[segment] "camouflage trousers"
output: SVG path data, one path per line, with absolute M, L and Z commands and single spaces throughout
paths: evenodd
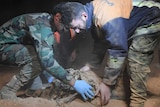
M 136 30 L 133 36 L 133 40 L 129 48 L 128 58 L 129 64 L 130 85 L 131 94 L 130 99 L 130 107 L 144 107 L 144 103 L 147 98 L 147 88 L 146 84 L 148 76 L 148 75 L 151 71 L 149 65 L 150 65 L 153 58 L 154 51 L 156 47 L 160 40 L 160 33 L 156 33 L 159 32 L 160 32 L 160 22 L 153 24 L 152 25 L 148 27 L 142 26 L 136 29 Z M 156 7 L 160 8 L 160 3 L 156 2 L 153 1 L 155 0 L 133 0 L 133 5 L 140 7 L 144 6 L 151 7 L 155 6 Z
M 129 48 L 128 59 L 129 63 L 129 67 L 130 83 L 131 96 L 130 99 L 130 107 L 144 107 L 144 103 L 147 98 L 147 88 L 146 84 L 148 75 L 150 72 L 151 71 L 149 66 L 153 58 L 154 51 L 157 45 L 160 40 L 160 33 L 159 36 L 150 37 L 146 35 L 144 36 L 137 37 L 133 39 L 132 43 Z
M 29 80 L 33 79 L 38 75 L 39 75 L 42 70 L 35 51 L 33 47 L 29 45 L 15 44 L 3 44 L 5 45 L 0 45 L 0 64 L 15 65 L 20 66 L 18 67 L 22 67 L 22 68 L 18 74 L 16 74 L 17 79 L 18 79 L 23 83 L 20 83 L 24 85 L 26 84 L 30 81 Z

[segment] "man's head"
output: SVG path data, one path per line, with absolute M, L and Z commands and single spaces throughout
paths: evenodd
M 54 22 L 55 26 L 58 31 L 65 30 L 73 29 L 76 33 L 81 33 L 79 32 L 83 29 L 86 29 L 86 22 L 88 17 L 83 4 L 76 2 L 63 2 L 61 3 L 56 5 L 53 10 Z

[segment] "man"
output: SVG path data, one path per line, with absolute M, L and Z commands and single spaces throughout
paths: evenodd
M 3 24 L 0 28 L 0 63 L 5 64 L 12 64 L 20 66 L 23 65 L 21 70 L 20 71 L 20 72 L 13 76 L 13 77 L 5 86 L 4 85 L 0 91 L 0 98 L 3 99 L 13 99 L 17 98 L 16 93 L 20 88 L 26 84 L 31 80 L 38 76 L 41 72 L 45 70 L 64 83 L 71 85 L 86 101 L 88 97 L 89 98 L 91 99 L 94 97 L 94 93 L 92 92 L 92 88 L 88 83 L 83 80 L 76 80 L 61 66 L 65 64 L 60 65 L 58 61 L 62 59 L 57 59 L 57 58 L 61 53 L 63 55 L 65 51 L 62 50 L 67 48 L 65 43 L 61 43 L 64 45 L 59 45 L 62 41 L 64 42 L 61 37 L 60 33 L 62 33 L 64 29 L 58 26 L 56 28 L 55 26 L 57 23 L 55 14 L 52 15 L 48 13 L 33 13 L 31 14 L 26 14 L 18 16 L 14 18 Z M 69 36 L 69 40 L 73 39 Z
M 92 68 L 98 68 L 101 63 L 106 52 L 108 56 L 106 63 L 106 66 L 104 70 L 103 81 L 98 87 L 96 95 L 99 93 L 101 94 L 101 99 L 102 105 L 107 104 L 110 98 L 111 94 L 111 88 L 116 84 L 116 80 L 123 68 L 126 58 L 128 50 L 128 35 L 130 38 L 131 34 L 136 41 L 136 33 L 138 33 L 138 38 L 146 38 L 147 41 L 140 43 L 147 48 L 146 44 L 149 44 L 153 39 L 143 35 L 152 35 L 157 34 L 160 30 L 159 24 L 160 20 L 160 9 L 158 8 L 160 5 L 157 3 L 152 1 L 152 5 L 150 8 L 146 6 L 139 7 L 135 5 L 134 7 L 131 0 L 95 0 L 85 5 L 80 4 L 82 3 L 74 2 L 69 2 L 63 5 L 57 5 L 54 11 L 60 14 L 56 14 L 57 18 L 59 21 L 58 26 L 63 26 L 67 29 L 71 28 L 75 33 L 75 34 L 91 28 L 93 37 L 95 40 L 94 48 L 93 54 L 94 52 L 94 60 L 81 69 L 84 70 L 88 70 Z M 132 56 L 135 56 L 132 51 L 132 47 L 136 42 L 133 42 L 130 48 L 129 56 L 130 72 L 131 88 L 132 95 L 131 96 L 131 100 L 130 107 L 143 107 L 144 101 L 146 98 L 146 94 L 141 94 L 141 90 L 134 91 L 138 86 L 134 85 L 136 81 L 135 80 L 135 76 L 138 78 L 139 85 L 141 83 L 146 89 L 145 81 L 148 73 L 145 72 L 146 69 L 141 69 L 141 72 L 133 68 Z M 151 46 L 150 49 L 144 49 L 148 55 L 151 55 L 154 47 Z M 134 73 L 133 69 L 137 72 L 136 73 L 145 76 L 141 78 L 136 75 L 131 75 L 132 71 Z M 145 57 L 146 62 L 150 62 L 150 57 Z M 137 52 L 139 56 L 141 52 L 144 52 L 140 50 L 133 50 Z M 134 99 L 140 99 L 142 103 L 140 103 Z M 137 57 L 137 60 L 141 60 L 141 57 Z M 149 63 L 146 63 L 144 65 L 148 67 Z M 146 28 L 144 32 L 141 27 Z M 153 42 L 159 38 L 153 37 L 155 38 Z M 136 64 L 142 64 L 137 61 Z M 152 26 L 157 29 L 153 30 Z M 146 93 L 145 89 L 142 93 Z M 66 16 L 62 13 L 67 13 Z M 139 33 L 139 28 L 142 33 Z M 137 43 L 138 48 L 140 48 Z M 156 45 L 150 44 L 154 46 Z

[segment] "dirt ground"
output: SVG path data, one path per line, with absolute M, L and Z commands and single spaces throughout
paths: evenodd
M 59 106 L 55 100 L 51 100 L 46 98 L 38 97 L 28 97 L 26 98 L 20 98 L 16 100 L 0 100 L 0 107 L 83 107 L 101 107 L 100 105 L 100 101 L 99 97 L 91 101 L 87 101 L 85 102 L 79 98 L 78 98 L 71 102 L 64 104 L 60 105 Z M 156 49 L 154 59 L 151 65 L 151 68 L 152 72 L 151 72 L 147 83 L 148 85 L 148 91 L 150 96 L 149 97 L 145 103 L 145 107 L 160 107 L 160 67 L 159 58 L 157 54 L 159 54 L 157 50 Z M 83 43 L 80 44 L 79 47 L 78 55 L 76 60 L 77 61 L 70 65 L 76 68 L 83 66 L 87 62 L 89 54 L 91 49 L 92 43 L 90 36 L 87 37 L 82 37 Z M 15 67 L 11 67 L 0 65 L 0 88 L 10 80 L 10 78 L 21 68 Z M 105 107 L 127 107 L 127 103 L 129 100 L 129 96 L 124 99 L 118 98 L 120 99 L 114 99 L 114 96 Z M 129 90 L 128 86 L 126 86 L 124 90 L 124 88 L 119 88 L 115 89 L 115 92 L 117 96 L 119 95 L 120 97 L 125 95 L 129 95 L 130 94 L 128 90 Z M 123 75 L 125 76 L 123 77 L 127 79 L 127 75 Z M 123 86 L 120 81 L 119 84 Z

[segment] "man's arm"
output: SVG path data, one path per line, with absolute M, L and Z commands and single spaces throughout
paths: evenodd
M 127 55 L 128 47 L 128 43 L 127 39 L 128 35 L 128 31 L 127 27 L 128 23 L 127 19 L 123 18 L 117 18 L 107 23 L 104 27 L 104 29 L 108 31 L 106 34 L 106 39 L 109 43 L 109 47 L 107 51 L 108 55 L 107 63 L 105 68 L 105 72 L 103 82 L 107 84 L 108 85 L 115 85 L 117 77 L 118 77 L 123 67 L 125 59 Z
M 57 62 L 55 58 L 55 54 L 54 54 L 56 50 L 55 51 L 53 45 L 56 41 L 54 39 L 53 33 L 51 27 L 49 23 L 50 23 L 50 18 L 49 20 L 47 14 L 43 14 L 39 16 L 34 15 L 30 17 L 37 19 L 35 20 L 31 23 L 35 23 L 29 26 L 29 31 L 33 39 L 33 40 L 35 47 L 37 53 L 43 68 L 47 71 L 49 72 L 54 76 L 59 79 L 63 82 L 69 84 L 80 94 L 81 94 L 85 101 L 86 99 L 87 101 L 87 97 L 92 98 L 94 97 L 94 93 L 92 91 L 92 87 L 86 82 L 82 80 L 76 80 L 72 78 L 74 77 L 70 74 Z

